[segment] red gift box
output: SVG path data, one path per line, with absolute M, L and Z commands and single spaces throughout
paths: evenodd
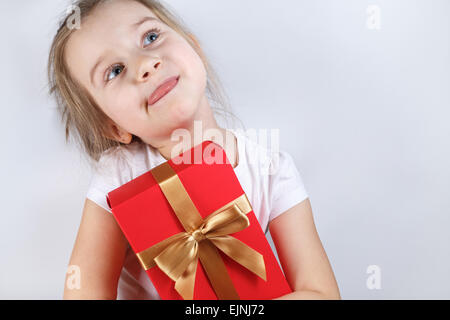
M 189 264 L 192 277 L 193 291 L 192 299 L 197 300 L 230 299 L 272 299 L 292 292 L 284 276 L 260 225 L 223 149 L 212 141 L 206 141 L 176 157 L 171 159 L 108 193 L 107 201 L 116 220 L 162 299 L 181 300 L 183 296 L 175 289 L 175 279 L 168 269 L 175 270 L 180 266 L 185 254 L 164 254 L 171 259 L 175 259 L 170 267 L 162 264 L 163 259 L 145 259 L 146 253 L 173 238 L 190 239 L 189 244 L 183 242 L 178 247 L 194 246 L 202 259 L 194 260 Z M 179 215 L 189 219 L 198 214 L 196 226 L 209 219 L 209 224 L 215 224 L 218 231 L 220 227 L 216 213 L 227 207 L 227 215 L 241 213 L 230 225 L 239 221 L 247 220 L 248 224 L 235 233 L 228 233 L 226 244 L 230 239 L 261 257 L 258 263 L 251 261 L 249 265 L 258 264 L 260 271 L 262 265 L 264 276 L 237 262 L 218 246 L 218 241 L 222 241 L 220 237 L 212 237 L 207 241 L 196 242 L 200 233 L 188 228 Z M 219 294 L 228 285 L 221 283 L 229 279 L 228 287 L 234 294 Z M 234 254 L 249 252 L 235 247 Z M 246 212 L 242 212 L 243 204 L 248 204 Z M 206 256 L 208 250 L 216 252 L 215 259 L 210 251 Z M 187 273 L 182 273 L 184 281 Z M 251 256 L 246 254 L 244 260 Z M 221 270 L 220 265 L 225 265 Z

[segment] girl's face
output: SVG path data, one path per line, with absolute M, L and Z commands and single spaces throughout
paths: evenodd
M 143 141 L 156 147 L 168 138 L 176 128 L 189 128 L 194 119 L 208 103 L 205 95 L 206 81 L 206 70 L 200 57 L 184 38 L 159 20 L 150 9 L 135 1 L 123 0 L 116 0 L 104 3 L 98 7 L 83 21 L 81 28 L 72 34 L 67 44 L 65 58 L 72 76 L 88 90 L 101 109 L 113 120 L 112 127 L 140 137 Z M 168 79 L 179 75 L 179 81 L 172 90 L 153 105 L 148 105 L 148 101 L 155 89 Z

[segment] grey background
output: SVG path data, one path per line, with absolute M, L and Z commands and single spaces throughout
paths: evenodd
M 250 128 L 280 128 L 280 146 L 294 157 L 311 199 L 316 226 L 335 273 L 343 299 L 450 299 L 449 251 L 450 199 L 449 139 L 450 99 L 450 2 L 446 0 L 332 1 L 277 1 L 257 0 L 238 1 L 172 0 L 166 2 L 180 14 L 196 33 L 223 81 L 236 115 Z M 0 79 L 1 101 L 2 173 L 1 196 L 2 212 L 0 239 L 1 252 L 0 299 L 61 299 L 66 269 L 74 242 L 91 173 L 74 146 L 66 146 L 52 100 L 47 97 L 45 70 L 49 45 L 56 28 L 57 17 L 64 12 L 69 2 L 50 0 L 0 1 L 2 48 L 0 58 L 3 73 Z M 368 5 L 378 5 L 381 10 L 381 30 L 371 30 L 366 27 Z M 366 285 L 369 265 L 378 265 L 381 271 L 381 290 L 369 290 Z

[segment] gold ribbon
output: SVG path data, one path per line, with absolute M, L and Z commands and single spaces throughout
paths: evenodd
M 166 162 L 154 168 L 151 172 L 184 228 L 186 232 L 180 232 L 138 253 L 137 256 L 144 269 L 148 270 L 156 265 L 169 277 L 175 282 L 175 290 L 186 300 L 193 300 L 197 264 L 199 258 L 213 288 L 219 299 L 239 299 L 238 295 L 219 253 L 217 248 L 234 260 L 266 281 L 266 273 L 264 259 L 262 255 L 239 240 L 229 235 L 242 230 L 249 226 L 249 220 L 246 214 L 250 212 L 252 208 L 245 193 L 222 207 L 203 219 L 185 189 L 178 176 L 169 163 Z

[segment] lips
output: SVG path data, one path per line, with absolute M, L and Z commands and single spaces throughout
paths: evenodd
M 166 80 L 158 87 L 155 90 L 151 95 L 148 100 L 148 105 L 150 106 L 154 104 L 162 98 L 167 94 L 177 85 L 179 78 L 179 76 L 173 76 L 175 77 L 171 77 Z

